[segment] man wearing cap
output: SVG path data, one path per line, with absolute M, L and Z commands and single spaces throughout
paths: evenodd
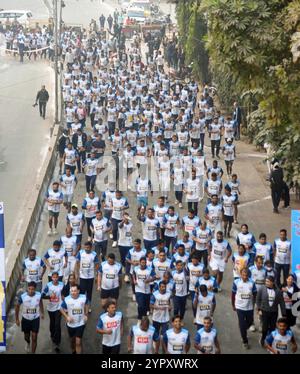
M 67 216 L 67 227 L 68 227 L 72 228 L 72 232 L 77 238 L 77 242 L 78 250 L 80 249 L 81 245 L 83 228 L 85 223 L 85 219 L 83 214 L 82 212 L 78 213 L 78 205 L 76 204 L 72 204 L 71 208 L 71 212 Z
M 227 138 L 226 143 L 223 147 L 223 148 L 222 152 L 224 156 L 224 160 L 226 165 L 227 170 L 227 174 L 229 177 L 232 173 L 232 169 L 233 163 L 236 157 L 236 149 L 234 144 L 233 143 L 233 139 L 231 138 Z
M 284 187 L 283 172 L 282 168 L 280 167 L 278 162 L 276 161 L 273 165 L 273 170 L 272 170 L 270 175 L 271 191 L 273 207 L 273 212 L 275 213 L 279 213 L 278 207 L 280 202 L 282 192 Z
M 49 270 L 48 277 L 48 281 L 51 282 L 52 280 L 52 274 L 54 273 L 58 273 L 60 283 L 63 279 L 63 269 L 67 267 L 67 253 L 65 249 L 61 247 L 62 244 L 60 240 L 54 240 L 52 248 L 48 249 L 44 257 L 45 262 Z

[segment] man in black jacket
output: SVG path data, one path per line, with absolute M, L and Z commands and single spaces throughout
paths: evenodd
M 112 29 L 113 23 L 113 19 L 111 15 L 109 15 L 109 17 L 107 19 L 108 24 L 109 28 L 109 31 L 113 30 Z
M 286 315 L 286 310 L 284 300 L 281 292 L 275 285 L 275 280 L 273 276 L 268 276 L 265 281 L 265 285 L 261 287 L 258 291 L 256 300 L 257 308 L 259 315 L 261 315 L 262 323 L 262 334 L 260 342 L 263 347 L 264 345 L 265 339 L 268 334 L 275 330 L 278 317 L 278 306 L 280 306 L 282 316 L 285 317 Z
M 240 129 L 242 118 L 241 108 L 239 106 L 237 102 L 234 102 L 234 107 L 233 118 L 235 125 L 235 139 L 238 140 L 240 139 Z
M 65 149 L 70 141 L 70 140 L 68 136 L 68 130 L 65 129 L 60 137 L 59 137 L 57 149 L 59 153 L 60 160 L 59 165 L 59 173 L 61 176 L 62 172 L 63 160 Z
M 278 207 L 280 202 L 282 193 L 284 188 L 284 180 L 283 171 L 278 162 L 275 162 L 273 166 L 273 170 L 271 171 L 270 180 L 271 186 L 271 191 L 273 206 L 273 212 L 275 213 L 279 213 Z
M 77 129 L 77 132 L 73 135 L 72 139 L 72 143 L 74 148 L 77 152 L 79 156 L 77 162 L 78 173 L 82 173 L 81 166 L 86 159 L 86 151 L 85 146 L 87 139 L 87 134 L 80 129 Z
M 39 103 L 39 107 L 40 115 L 44 119 L 45 119 L 46 111 L 46 106 L 49 99 L 49 94 L 44 85 L 43 85 L 40 91 L 37 93 L 35 105 L 37 105 L 37 103 Z
M 102 30 L 104 28 L 106 19 L 104 15 L 103 14 L 99 17 L 100 27 Z

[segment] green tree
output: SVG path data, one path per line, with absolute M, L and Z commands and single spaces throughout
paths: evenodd
M 195 32 L 188 27 L 191 23 L 191 14 L 205 21 L 207 25 L 207 36 L 202 35 L 202 40 L 206 40 L 206 47 L 208 51 L 210 68 L 213 74 L 213 80 L 216 81 L 222 103 L 229 104 L 229 98 L 237 95 L 252 100 L 252 105 L 247 106 L 254 111 L 249 117 L 252 139 L 258 143 L 269 142 L 275 151 L 275 155 L 283 159 L 288 181 L 300 184 L 300 119 L 299 115 L 300 101 L 300 0 L 213 0 L 189 1 L 188 9 L 183 5 L 187 2 L 178 0 L 177 10 L 190 15 L 179 29 L 185 33 L 183 40 L 187 42 L 186 49 L 194 51 L 197 47 L 189 36 Z
M 178 27 L 179 27 L 180 41 L 185 53 L 186 65 L 190 65 L 191 64 L 193 72 L 197 79 L 202 82 L 207 82 L 209 79 L 209 64 L 208 53 L 205 46 L 205 38 L 207 34 L 207 26 L 205 18 L 203 14 L 200 10 L 201 0 L 184 0 L 180 1 L 177 1 L 177 7 L 176 7 Z

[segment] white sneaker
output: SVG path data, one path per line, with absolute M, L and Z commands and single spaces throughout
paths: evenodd
M 178 203 L 177 199 L 176 201 L 175 199 L 175 205 L 179 204 Z
M 52 235 L 52 230 L 48 230 L 47 235 L 50 236 Z
M 124 278 L 124 282 L 126 283 L 130 283 L 130 280 L 128 275 L 126 274 Z
M 54 228 L 52 232 L 53 232 L 54 235 L 58 234 L 58 232 L 56 228 Z
M 113 239 L 113 235 L 111 234 L 109 235 L 110 239 Z
M 136 302 L 136 298 L 135 294 L 133 294 L 132 299 L 133 302 Z
M 256 329 L 255 325 L 251 325 L 250 327 L 250 331 L 253 332 L 257 331 L 256 330 Z
M 30 343 L 28 343 L 26 342 L 25 348 L 25 352 L 28 353 L 30 353 Z
M 112 245 L 112 248 L 116 248 L 117 246 L 117 241 L 114 241 Z
M 183 207 L 182 203 L 179 203 L 179 208 L 181 208 L 182 210 Z

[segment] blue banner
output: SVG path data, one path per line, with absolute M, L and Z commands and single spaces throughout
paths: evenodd
M 292 272 L 300 271 L 300 210 L 293 210 L 291 214 L 291 233 L 292 253 Z
M 4 226 L 4 211 L 3 204 L 4 203 L 0 202 L 0 319 L 0 351 L 6 351 L 6 315 L 5 294 L 5 252 L 4 247 L 5 249 Z

